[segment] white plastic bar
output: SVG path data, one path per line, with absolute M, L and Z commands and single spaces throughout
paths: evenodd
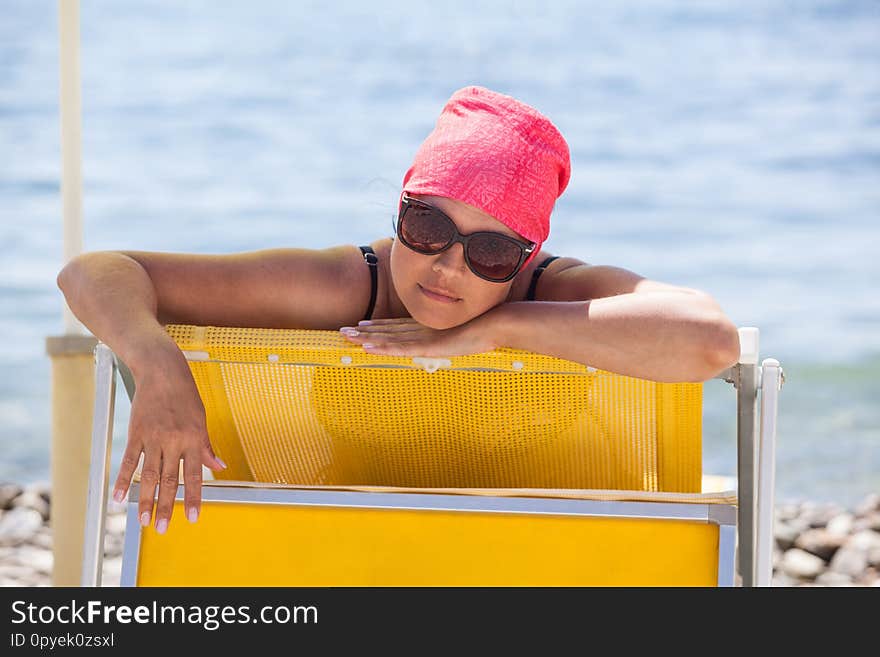
M 762 363 L 761 401 L 758 468 L 756 559 L 756 586 L 771 586 L 774 535 L 773 530 L 775 494 L 775 451 L 779 393 L 781 386 L 781 368 L 777 359 L 767 358 Z
M 451 368 L 452 364 L 451 360 L 443 358 L 417 357 L 413 357 L 412 362 L 418 366 L 422 367 L 426 372 L 431 373 L 435 372 L 439 369 L 444 368 Z
M 80 21 L 79 0 L 58 0 L 59 34 L 59 75 L 60 87 L 59 91 L 62 165 L 61 170 L 61 187 L 63 222 L 63 260 L 65 264 L 83 251 L 82 190 L 81 102 L 80 52 Z M 63 301 L 64 334 L 87 334 L 85 329 Z
M 95 350 L 96 363 L 95 376 L 95 403 L 93 417 L 93 424 L 83 549 L 83 559 L 81 585 L 85 587 L 95 587 L 101 584 L 105 522 L 109 476 L 115 396 L 115 365 L 113 352 L 106 345 L 99 343 Z
M 755 327 L 740 327 L 738 331 L 740 342 L 741 352 L 739 362 L 745 364 L 757 365 L 759 350 L 759 329 Z

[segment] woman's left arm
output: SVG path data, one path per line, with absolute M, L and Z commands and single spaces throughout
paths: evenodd
M 621 374 L 657 381 L 706 381 L 738 361 L 740 350 L 737 328 L 711 296 L 701 291 L 650 280 L 623 268 L 579 263 L 555 272 L 539 291 L 546 301 L 511 303 L 493 309 L 493 322 L 504 346 L 544 353 Z
M 581 264 L 552 272 L 549 268 L 540 279 L 540 298 L 550 300 L 504 303 L 463 325 L 442 331 L 423 327 L 411 319 L 380 320 L 372 326 L 357 327 L 362 331 L 352 341 L 377 343 L 374 352 L 392 355 L 417 355 L 436 356 L 483 352 L 499 347 L 516 348 L 558 357 L 616 373 L 656 381 L 678 382 L 707 380 L 738 361 L 740 350 L 737 328 L 708 294 L 647 279 L 622 268 Z
M 711 297 L 702 293 L 660 291 L 648 293 L 631 293 L 585 301 L 561 302 L 522 302 L 505 304 L 492 310 L 492 320 L 501 345 L 554 356 L 625 375 L 656 381 L 705 381 L 738 361 L 740 351 L 737 329 L 721 312 Z

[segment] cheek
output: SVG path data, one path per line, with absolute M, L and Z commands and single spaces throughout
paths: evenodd
M 485 282 L 475 276 L 468 284 L 467 289 L 462 291 L 463 300 L 453 308 L 434 307 L 418 290 L 417 283 L 432 277 L 430 258 L 412 252 L 395 241 L 391 248 L 390 261 L 392 283 L 398 296 L 414 319 L 423 325 L 438 329 L 446 329 L 465 323 L 507 300 L 511 284 L 501 285 Z
M 400 247 L 396 240 L 392 247 L 390 255 L 390 270 L 392 283 L 397 293 L 401 300 L 406 301 L 409 296 L 410 287 L 414 286 L 414 281 L 417 274 L 418 261 L 414 257 L 418 258 L 418 254 L 413 253 L 404 247 Z
M 470 297 L 469 309 L 476 315 L 482 314 L 497 305 L 504 302 L 507 297 L 507 287 L 494 284 L 480 282 L 473 285 Z

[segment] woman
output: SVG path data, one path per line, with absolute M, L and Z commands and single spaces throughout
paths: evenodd
M 73 259 L 58 275 L 58 283 L 73 313 L 131 368 L 136 384 L 126 445 L 113 497 L 121 502 L 143 453 L 139 509 L 142 526 L 151 523 L 155 487 L 159 487 L 154 528 L 164 534 L 171 518 L 181 458 L 183 462 L 186 516 L 193 523 L 199 516 L 203 464 L 216 471 L 226 467 L 213 453 L 207 436 L 205 411 L 185 359 L 162 325 L 173 323 L 242 327 L 335 329 L 373 354 L 449 356 L 486 352 L 502 346 L 544 353 L 626 375 L 660 381 L 703 381 L 735 363 L 739 356 L 738 331 L 710 295 L 700 291 L 652 281 L 624 269 L 551 255 L 540 248 L 549 234 L 549 216 L 570 177 L 569 149 L 563 137 L 548 119 L 521 101 L 485 88 L 470 86 L 453 93 L 403 179 L 396 238 L 382 238 L 365 247 L 346 245 L 317 250 L 290 248 L 226 255 L 198 255 L 131 251 L 86 253 Z

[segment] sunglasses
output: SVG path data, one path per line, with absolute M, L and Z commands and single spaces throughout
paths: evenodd
M 459 232 L 453 220 L 438 208 L 403 194 L 396 229 L 396 233 L 401 242 L 412 250 L 425 255 L 436 255 L 450 248 L 453 244 L 462 243 L 466 264 L 475 275 L 487 281 L 502 283 L 510 280 L 516 275 L 523 263 L 536 247 L 536 243 L 523 243 L 502 233 L 491 231 L 481 231 L 465 235 Z

